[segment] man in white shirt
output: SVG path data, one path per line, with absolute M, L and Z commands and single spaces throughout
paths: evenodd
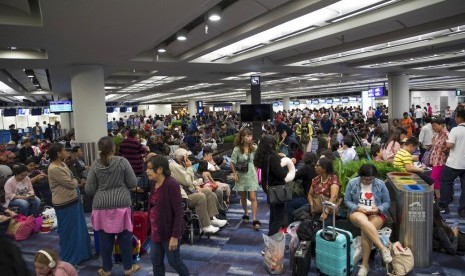
M 353 140 L 349 137 L 345 137 L 343 140 L 343 149 L 341 157 L 342 162 L 345 163 L 352 161 L 359 159 L 355 150 L 352 146 L 353 146 Z
M 424 119 L 425 123 L 425 124 L 421 129 L 419 136 L 420 148 L 420 156 L 419 160 L 422 160 L 422 157 L 425 152 L 430 149 L 432 145 L 432 141 L 434 133 L 431 123 L 431 117 L 427 117 Z
M 416 108 L 414 112 L 415 118 L 415 122 L 417 123 L 417 127 L 421 127 L 422 123 L 423 125 L 423 120 L 424 112 L 420 105 L 416 105 Z
M 455 179 L 459 176 L 461 184 L 461 195 L 459 200 L 458 215 L 461 217 L 465 217 L 465 164 L 464 160 L 465 152 L 465 110 L 460 110 L 456 112 L 455 120 L 458 125 L 450 131 L 446 144 L 446 145 L 450 150 L 449 156 L 445 165 L 440 181 L 441 186 L 440 191 L 441 196 L 439 205 L 445 213 L 449 213 L 448 205 L 452 202 L 454 190 L 453 189 Z

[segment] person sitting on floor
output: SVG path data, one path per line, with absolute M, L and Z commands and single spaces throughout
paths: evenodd
M 4 207 L 19 207 L 19 213 L 25 215 L 25 216 L 34 215 L 35 217 L 39 215 L 40 199 L 35 195 L 34 190 L 32 186 L 31 180 L 28 176 L 28 172 L 26 166 L 22 164 L 13 166 L 13 171 L 14 175 L 8 179 L 4 186 L 5 192 L 5 202 Z
M 441 210 L 437 204 L 433 204 L 433 250 L 440 252 L 445 253 L 452 255 L 465 255 L 465 234 L 460 232 L 457 225 L 453 228 L 450 226 L 444 223 L 444 221 L 440 214 Z
M 383 181 L 376 178 L 377 172 L 376 167 L 372 164 L 365 164 L 360 167 L 357 178 L 352 179 L 348 182 L 345 194 L 344 201 L 348 209 L 349 219 L 355 226 L 361 229 L 361 233 L 362 263 L 357 276 L 367 276 L 369 268 L 369 258 L 373 243 L 381 252 L 383 260 L 386 264 L 390 263 L 392 260 L 389 249 L 385 247 L 379 237 L 377 230 L 381 228 L 385 221 L 386 216 L 390 206 L 390 199 L 388 190 Z
M 61 261 L 57 253 L 50 249 L 44 249 L 38 251 L 35 256 L 34 261 L 35 270 L 36 276 L 77 276 L 78 274 L 76 270 L 73 265 L 64 261 Z

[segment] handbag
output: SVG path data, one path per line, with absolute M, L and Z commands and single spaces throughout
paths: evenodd
M 390 245 L 390 251 L 393 261 L 386 266 L 388 275 L 407 275 L 414 267 L 414 258 L 410 248 L 404 248 L 400 242 L 396 242 Z
M 17 241 L 19 241 L 27 239 L 32 233 L 35 225 L 34 222 L 34 217 L 32 216 L 27 217 L 23 215 L 19 215 L 10 220 L 10 221 L 6 234 L 9 237 Z
M 422 162 L 425 166 L 429 167 L 430 165 L 431 149 L 429 149 L 425 151 L 422 157 L 421 164 Z
M 246 161 L 238 161 L 234 166 L 236 171 L 246 173 L 244 172 L 248 172 L 248 170 L 250 159 L 250 154 L 248 154 L 248 157 Z
M 287 202 L 292 200 L 292 188 L 291 186 L 286 184 L 282 185 L 268 186 L 268 182 L 267 184 L 268 188 L 268 199 L 270 204 L 279 204 Z M 267 168 L 267 182 L 270 180 L 269 179 L 269 159 L 268 157 Z

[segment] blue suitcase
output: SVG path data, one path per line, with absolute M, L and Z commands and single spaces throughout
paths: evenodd
M 333 226 L 326 226 L 323 222 L 323 229 L 318 231 L 316 234 L 316 267 L 321 273 L 330 276 L 334 276 L 351 275 L 354 265 L 353 258 L 354 254 L 352 234 L 348 231 L 336 228 L 335 225 L 335 211 L 336 205 L 330 202 L 324 202 L 322 206 L 333 208 Z

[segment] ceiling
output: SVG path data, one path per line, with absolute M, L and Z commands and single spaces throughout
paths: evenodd
M 104 66 L 106 101 L 153 103 L 184 103 L 189 99 L 201 99 L 207 102 L 232 102 L 245 101 L 250 75 L 262 75 L 262 101 L 281 99 L 286 96 L 293 98 L 310 98 L 314 96 L 359 92 L 372 86 L 387 85 L 387 73 L 401 73 L 410 75 L 410 88 L 414 90 L 452 90 L 465 88 L 465 0 L 365 0 L 361 1 L 311 0 L 140 0 L 136 1 L 118 0 L 46 0 L 0 0 L 0 101 L 39 101 L 71 97 L 71 73 L 74 66 L 91 64 Z M 209 21 L 205 16 L 215 7 L 221 8 L 222 20 L 215 22 Z M 183 30 L 187 33 L 187 41 L 176 41 L 176 34 Z M 165 54 L 156 51 L 163 46 L 167 48 Z

